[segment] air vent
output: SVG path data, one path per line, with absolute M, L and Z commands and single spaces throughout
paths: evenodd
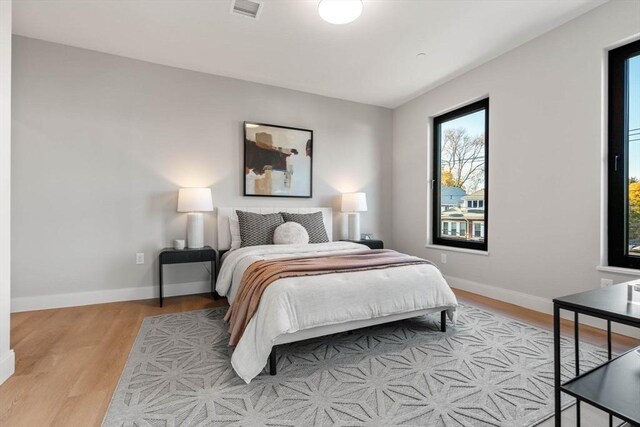
M 231 0 L 231 14 L 237 14 L 255 19 L 258 19 L 262 10 L 263 5 L 263 1 L 247 0 Z

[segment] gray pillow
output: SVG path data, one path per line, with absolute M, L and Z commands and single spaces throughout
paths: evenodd
M 276 228 L 285 222 L 280 213 L 266 214 L 259 214 L 237 210 L 236 212 L 238 219 L 241 241 L 241 247 L 261 245 L 268 245 L 273 244 L 273 235 Z
M 295 222 L 301 224 L 307 231 L 309 235 L 309 243 L 321 243 L 330 242 L 324 225 L 322 212 L 318 212 L 307 214 L 299 214 L 282 212 L 281 214 L 285 222 Z

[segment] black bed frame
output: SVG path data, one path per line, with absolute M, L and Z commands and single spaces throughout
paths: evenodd
M 273 376 L 277 374 L 277 367 L 276 369 L 277 361 L 277 357 L 276 346 L 274 345 L 269 356 L 269 373 Z M 441 318 L 441 324 L 440 328 L 441 332 L 446 332 L 446 317 L 447 309 L 440 312 Z

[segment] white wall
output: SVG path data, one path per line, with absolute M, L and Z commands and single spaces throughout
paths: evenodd
M 10 349 L 10 304 L 11 282 L 11 248 L 10 244 L 11 228 L 11 92 L 11 33 L 12 1 L 0 1 L 0 384 L 13 374 L 15 365 L 14 351 Z
M 552 297 L 598 288 L 601 277 L 611 277 L 617 282 L 631 280 L 635 277 L 605 274 L 595 270 L 600 261 L 601 186 L 606 49 L 640 33 L 640 1 L 614 1 L 606 4 L 415 99 L 394 111 L 393 244 L 398 249 L 435 260 L 452 285 L 543 311 L 550 311 Z M 428 185 L 431 167 L 431 117 L 487 95 L 490 97 L 489 256 L 448 251 L 448 263 L 440 264 L 440 250 L 425 248 L 430 201 Z
M 177 189 L 182 186 L 211 186 L 215 206 L 331 206 L 339 212 L 339 193 L 359 190 L 367 192 L 370 210 L 362 215 L 362 231 L 388 238 L 391 225 L 392 110 L 168 67 L 21 37 L 14 37 L 13 126 L 13 310 L 19 310 L 153 296 L 157 284 L 157 250 L 186 235 L 186 214 L 176 213 Z M 242 198 L 242 120 L 294 126 L 314 130 L 314 199 Z M 197 264 L 167 267 L 166 283 L 175 283 L 172 293 L 205 290 L 206 270 Z M 206 244 L 214 244 L 214 214 L 205 219 Z M 135 253 L 145 251 L 146 265 L 135 265 Z

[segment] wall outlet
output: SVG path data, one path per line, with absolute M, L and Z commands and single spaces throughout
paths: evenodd
M 447 254 L 442 253 L 441 256 L 441 262 L 442 264 L 446 264 L 447 262 Z
M 136 264 L 144 264 L 144 253 L 136 253 Z
M 605 288 L 609 287 L 613 285 L 613 280 L 609 279 L 606 279 L 602 278 L 600 284 L 601 288 Z

